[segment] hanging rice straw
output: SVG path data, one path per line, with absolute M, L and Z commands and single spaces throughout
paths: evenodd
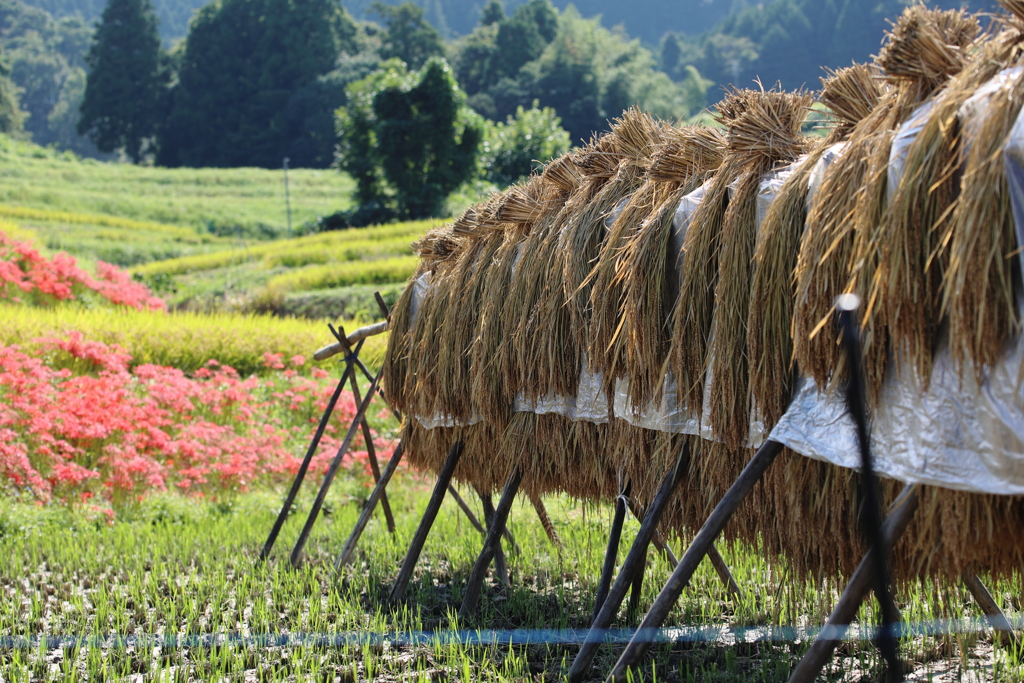
M 678 268 L 679 250 L 670 251 L 675 213 L 683 196 L 698 188 L 721 166 L 725 149 L 725 136 L 719 128 L 695 126 L 670 130 L 651 167 L 649 177 L 656 180 L 675 181 L 679 186 L 626 243 L 616 277 L 622 288 L 621 330 L 616 341 L 625 346 L 625 373 L 630 379 L 629 389 L 633 405 L 642 406 L 659 399 L 669 351 L 672 316 L 679 290 Z
M 960 11 L 943 12 L 915 5 L 904 11 L 877 60 L 894 87 L 867 118 L 854 127 L 843 155 L 829 168 L 809 214 L 796 269 L 797 291 L 794 324 L 794 354 L 802 371 L 812 376 L 821 387 L 827 384 L 835 372 L 841 370 L 838 341 L 832 327 L 834 298 L 848 289 L 865 293 L 880 261 L 879 244 L 870 242 L 885 208 L 889 151 L 895 128 L 963 62 L 964 48 L 978 33 L 977 21 Z M 873 394 L 880 385 L 887 349 L 886 329 L 867 328 L 864 337 L 866 379 Z M 866 308 L 870 310 L 873 302 L 868 299 Z
M 980 378 L 983 367 L 995 361 L 1003 353 L 1007 340 L 1019 330 L 1018 310 L 1014 294 L 1014 279 L 1018 280 L 1015 227 L 1011 210 L 1004 157 L 1004 151 L 1010 131 L 1017 120 L 1024 102 L 1024 78 L 1018 70 L 1008 82 L 993 93 L 984 112 L 965 124 L 965 145 L 968 149 L 960 193 L 952 213 L 948 271 L 944 285 L 944 307 L 950 318 L 950 338 L 954 357 L 962 364 L 971 363 Z
M 792 358 L 793 273 L 796 267 L 798 249 L 806 218 L 807 193 L 812 170 L 829 146 L 842 140 L 859 121 L 858 117 L 866 117 L 877 104 L 881 92 L 867 65 L 856 65 L 830 73 L 822 82 L 823 88 L 819 99 L 839 117 L 839 123 L 824 142 L 810 154 L 784 183 L 768 209 L 758 234 L 751 289 L 751 303 L 748 324 L 747 353 L 750 360 L 750 387 L 752 399 L 767 428 L 771 428 L 783 414 L 792 392 L 794 372 Z
M 750 293 L 751 271 L 757 235 L 757 201 L 762 177 L 777 164 L 791 163 L 805 150 L 806 142 L 799 131 L 813 98 L 805 92 L 792 93 L 748 90 L 735 95 L 742 99 L 742 112 L 729 126 L 728 148 L 736 160 L 743 163 L 743 174 L 724 215 L 715 299 L 715 335 L 711 347 L 711 382 L 710 423 L 717 436 L 733 447 L 741 446 L 748 436 L 750 413 L 749 378 L 747 356 L 747 322 L 751 305 Z

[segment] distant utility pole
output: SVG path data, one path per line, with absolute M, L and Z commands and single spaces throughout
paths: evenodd
M 292 228 L 290 204 L 290 199 L 288 179 L 288 166 L 290 159 L 286 156 L 283 160 L 284 182 L 286 200 L 287 224 L 288 237 L 292 238 Z

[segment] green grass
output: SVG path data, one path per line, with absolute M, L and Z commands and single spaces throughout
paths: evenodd
M 415 680 L 482 681 L 563 680 L 577 648 L 556 643 L 468 645 L 437 640 L 421 645 L 276 643 L 278 634 L 388 634 L 455 629 L 587 629 L 611 513 L 607 506 L 585 509 L 565 498 L 548 498 L 548 508 L 566 548 L 561 554 L 548 543 L 528 504 L 516 503 L 509 522 L 521 552 L 509 554 L 512 582 L 508 589 L 489 578 L 478 614 L 459 624 L 454 616 L 482 538 L 447 499 L 431 532 L 405 600 L 390 604 L 386 596 L 426 502 L 430 481 L 401 469 L 389 491 L 399 530 L 392 538 L 378 513 L 363 536 L 353 564 L 335 576 L 332 563 L 352 527 L 367 491 L 364 476 L 338 479 L 310 539 L 303 567 L 291 571 L 285 561 L 311 503 L 314 487 L 307 483 L 267 565 L 255 561 L 280 504 L 281 493 L 258 492 L 212 502 L 163 494 L 124 511 L 112 527 L 88 508 L 37 507 L 26 501 L 0 500 L 0 635 L 14 636 L 66 635 L 94 639 L 66 650 L 38 645 L 0 649 L 0 669 L 12 680 L 96 680 L 104 679 L 167 680 Z M 670 625 L 705 626 L 821 623 L 838 594 L 835 586 L 800 585 L 780 566 L 768 567 L 755 547 L 722 548 L 744 595 L 731 598 L 707 562 L 701 566 L 668 619 Z M 735 644 L 711 642 L 656 646 L 642 664 L 649 681 L 785 681 L 807 644 L 769 641 Z M 989 636 L 974 634 L 916 638 L 904 644 L 903 654 L 924 681 L 929 670 L 953 669 L 968 680 L 1020 680 L 1020 658 L 998 645 L 993 668 L 972 656 Z M 900 592 L 902 615 L 909 620 L 977 615 L 963 589 L 923 585 Z M 252 645 L 122 648 L 103 642 L 102 635 L 177 635 L 230 634 L 273 637 Z M 844 644 L 824 680 L 873 680 L 882 671 L 873 645 L 864 641 Z M 671 569 L 651 550 L 640 604 L 649 605 Z M 591 676 L 606 674 L 621 648 L 603 647 Z M 1019 596 L 1021 585 L 1017 582 L 992 587 L 997 597 Z M 620 562 L 638 526 L 631 520 L 624 530 Z M 862 623 L 873 623 L 874 611 L 865 607 L 859 616 Z M 637 623 L 622 610 L 615 625 Z
M 169 169 L 85 160 L 0 135 L 0 205 L 6 205 L 0 212 L 37 231 L 43 239 L 80 257 L 102 258 L 101 244 L 109 238 L 98 235 L 98 227 L 130 229 L 129 221 L 150 224 L 141 231 L 151 233 L 136 242 L 153 242 L 152 224 L 177 227 L 183 241 L 175 241 L 174 236 L 164 236 L 150 253 L 135 244 L 117 264 L 130 265 L 163 257 L 208 251 L 209 236 L 220 236 L 223 249 L 239 239 L 265 239 L 286 235 L 287 223 L 282 171 L 250 168 L 234 169 Z M 348 176 L 331 170 L 293 169 L 288 172 L 293 226 L 351 206 L 353 183 Z M 45 215 L 10 215 L 18 210 L 38 210 Z M 110 261 L 119 256 L 109 250 L 106 255 Z

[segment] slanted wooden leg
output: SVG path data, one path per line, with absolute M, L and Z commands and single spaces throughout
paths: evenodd
M 639 531 L 614 583 L 572 665 L 569 676 L 571 683 L 578 683 L 584 678 L 597 651 L 604 640 L 605 630 L 612 622 L 638 569 L 646 560 L 648 547 L 663 513 L 689 462 L 689 441 L 681 449 L 676 462 L 665 477 L 653 503 L 644 518 Z
M 494 561 L 496 573 L 502 584 L 506 586 L 510 585 L 507 565 L 499 537 L 499 541 L 496 546 L 494 552 Z M 481 501 L 484 510 L 485 522 L 488 529 L 494 524 L 495 509 L 493 505 L 492 496 L 489 494 L 480 494 Z
M 259 555 L 259 561 L 264 561 L 270 554 L 282 527 L 289 513 L 306 474 L 313 457 L 320 443 L 326 427 L 349 376 L 353 374 L 353 364 L 348 361 L 342 376 L 323 413 L 317 429 L 313 437 L 277 518 Z M 356 355 L 361 348 L 363 343 L 361 340 L 354 351 Z M 356 399 L 357 405 L 360 399 Z
M 981 580 L 976 574 L 964 574 L 963 581 L 979 606 L 987 617 L 990 625 L 997 633 L 997 639 L 1006 638 L 1013 647 L 1019 648 L 1019 641 L 1008 620 L 996 601 Z
M 402 457 L 404 450 L 404 442 L 399 442 L 389 462 L 365 505 L 349 538 L 335 563 L 335 572 L 345 565 L 350 561 L 362 532 L 369 521 L 377 504 L 384 492 Z
M 634 621 L 639 609 L 644 575 L 647 563 L 644 560 L 640 565 L 635 573 L 630 588 L 630 597 L 627 609 L 627 621 L 631 623 Z
M 453 485 L 449 485 L 448 489 L 448 493 L 452 496 L 466 516 L 474 528 L 483 535 L 486 536 L 486 529 L 478 520 L 475 515 Z
M 381 474 L 369 424 L 364 413 L 360 421 L 362 432 L 366 446 L 369 462 L 375 482 L 379 482 Z M 397 532 L 395 523 L 386 492 L 382 490 L 380 502 L 389 532 L 393 535 Z M 350 376 L 351 388 L 355 401 L 358 405 L 361 401 L 360 391 L 354 371 Z
M 782 444 L 768 440 L 756 453 L 716 507 L 694 539 L 613 669 L 607 680 L 622 682 L 626 680 L 626 672 L 646 651 L 656 631 L 662 624 L 701 561 L 728 521 L 753 487 L 782 450 Z
M 290 555 L 290 563 L 292 567 L 297 567 L 300 563 L 303 550 L 331 485 L 345 453 L 347 452 L 355 436 L 360 420 L 365 414 L 376 391 L 380 376 L 380 371 L 368 388 L 367 393 L 360 404 L 345 436 L 326 474 L 296 543 Z
M 404 595 L 416 564 L 430 530 L 440 508 L 454 472 L 463 451 L 463 443 L 460 439 L 451 446 L 444 465 L 439 475 L 430 499 L 395 583 L 390 594 L 390 600 L 400 600 Z
M 607 597 L 610 588 L 612 575 L 614 571 L 626 510 L 626 502 L 632 485 L 628 482 L 616 499 L 616 505 L 601 575 L 599 581 L 592 622 L 596 620 Z
M 459 618 L 464 619 L 476 609 L 487 570 L 498 546 L 511 509 L 512 504 L 522 479 L 522 472 L 517 468 L 507 481 L 495 512 L 493 520 L 489 527 L 487 539 L 468 579 L 463 601 L 459 613 Z
M 839 637 L 842 628 L 850 624 L 874 584 L 875 548 L 871 548 L 859 564 L 826 623 L 790 677 L 789 683 L 812 683 L 816 678 L 841 641 Z M 880 533 L 885 546 L 891 548 L 906 529 L 918 505 L 918 485 L 909 485 L 903 489 L 881 527 Z

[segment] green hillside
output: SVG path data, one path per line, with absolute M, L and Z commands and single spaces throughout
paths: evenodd
M 65 250 L 81 258 L 105 260 L 122 266 L 220 249 L 286 236 L 287 220 L 283 172 L 259 169 L 168 169 L 79 159 L 70 155 L 0 136 L 0 215 L 6 215 L 24 227 L 33 229 L 47 248 Z M 293 226 L 306 222 L 350 206 L 353 184 L 347 176 L 331 170 L 294 169 L 288 172 Z M 118 225 L 125 219 L 154 225 Z

